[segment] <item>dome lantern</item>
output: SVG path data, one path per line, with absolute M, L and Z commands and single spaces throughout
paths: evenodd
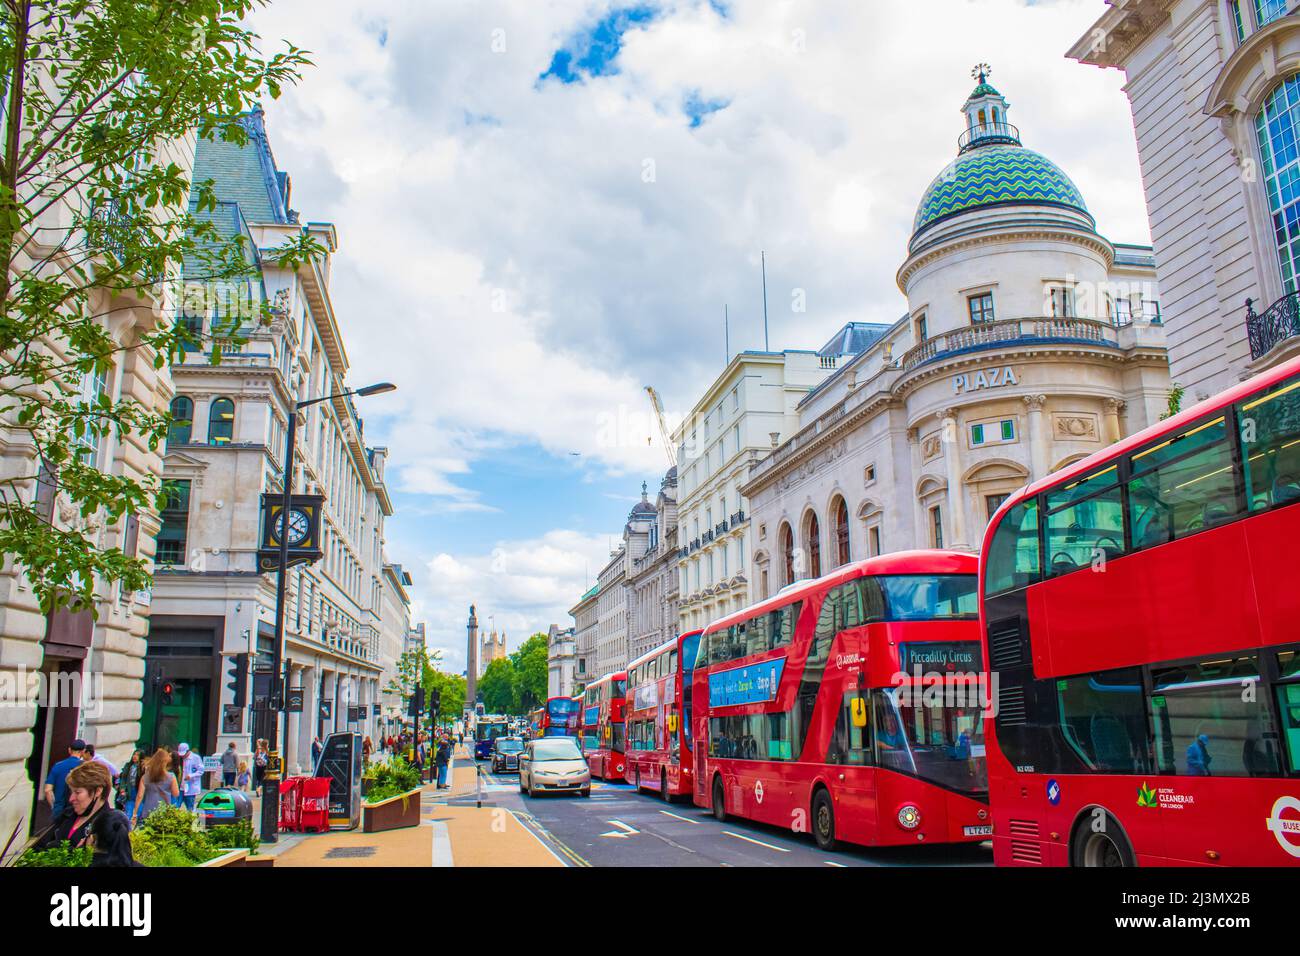
M 977 79 L 977 85 L 962 108 L 966 118 L 966 128 L 959 141 L 960 152 L 964 153 L 980 146 L 999 144 L 1020 145 L 1019 129 L 1007 122 L 1008 101 L 987 81 L 992 69 L 988 64 L 980 63 L 972 71 L 972 78 Z

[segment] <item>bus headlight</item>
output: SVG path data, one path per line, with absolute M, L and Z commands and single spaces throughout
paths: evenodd
M 919 809 L 915 806 L 910 804 L 901 807 L 898 813 L 898 822 L 901 827 L 906 830 L 914 830 L 920 825 L 921 819 L 921 815 Z

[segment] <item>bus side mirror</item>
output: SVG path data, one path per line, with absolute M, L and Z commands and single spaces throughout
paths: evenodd
M 855 728 L 863 728 L 867 726 L 867 703 L 865 699 L 861 697 L 856 697 L 851 702 L 851 717 L 852 723 Z
M 678 718 L 676 714 L 670 714 L 668 718 L 668 729 L 670 733 L 675 734 L 678 730 Z

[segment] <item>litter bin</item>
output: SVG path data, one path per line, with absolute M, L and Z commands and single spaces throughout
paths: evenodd
M 252 816 L 252 803 L 247 794 L 234 788 L 223 787 L 203 794 L 197 802 L 196 809 L 205 826 L 209 826 L 233 823 L 244 820 L 250 820 Z

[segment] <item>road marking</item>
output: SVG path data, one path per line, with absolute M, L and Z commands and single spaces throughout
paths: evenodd
M 526 822 L 520 814 L 513 810 L 506 808 L 520 826 L 533 837 L 564 866 L 589 866 L 586 860 L 578 856 L 556 840 L 557 845 L 571 857 L 572 862 L 567 861 L 557 853 L 555 849 L 551 846 L 530 826 Z M 540 822 L 536 826 L 541 827 Z
M 446 822 L 429 822 L 433 831 L 432 850 L 432 867 L 454 867 L 451 842 Z
M 722 831 L 726 835 L 754 844 L 779 852 L 789 853 L 789 849 L 777 846 L 753 839 L 731 831 Z
M 842 868 L 847 868 L 845 864 L 840 863 L 831 861 L 824 861 L 825 865 L 833 867 Z
M 695 825 L 701 825 L 700 821 L 694 820 L 663 810 L 659 810 L 660 813 L 672 818 Z
M 608 837 L 624 839 L 632 835 L 637 835 L 641 832 L 618 820 L 609 820 L 607 822 L 614 826 L 619 828 L 619 830 L 599 834 L 603 837 Z

